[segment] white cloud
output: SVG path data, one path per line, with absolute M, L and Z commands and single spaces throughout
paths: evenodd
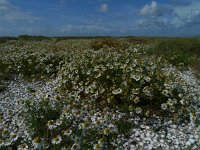
M 196 2 L 192 2 L 188 5 L 183 5 L 175 6 L 173 9 L 175 16 L 172 22 L 173 22 L 174 26 L 179 27 L 187 27 L 187 26 L 191 28 L 191 26 L 200 26 L 200 2 L 194 1 Z
M 143 17 L 137 20 L 136 20 L 134 25 L 137 30 L 138 28 L 138 31 L 146 31 L 152 34 L 152 33 L 156 32 L 159 34 L 174 35 L 172 34 L 183 35 L 193 35 L 199 33 L 200 29 L 200 2 L 196 1 L 194 1 L 189 3 L 180 5 L 158 5 L 158 3 L 153 3 L 153 2 L 149 5 L 145 5 L 140 11 L 140 15 L 144 16 L 148 16 L 147 17 Z
M 154 29 L 158 29 L 167 28 L 171 26 L 171 22 L 168 20 L 164 18 L 152 17 L 147 18 L 149 19 L 142 19 L 137 21 L 137 26 L 140 28 L 145 28 Z
M 0 0 L 0 11 L 6 11 L 10 9 L 12 9 L 12 5 L 10 5 L 10 3 L 6 0 Z
M 13 5 L 7 0 L 0 0 L 0 19 L 3 21 L 13 21 L 24 20 L 28 20 L 29 22 L 33 22 L 35 20 L 40 19 L 38 18 L 33 16 L 29 13 L 21 11 L 19 8 Z
M 184 6 L 176 6 L 174 9 L 175 14 L 182 19 L 191 19 L 196 16 L 200 14 L 200 2 L 196 2 L 192 3 L 190 5 Z
M 105 3 L 101 5 L 99 9 L 100 12 L 108 12 L 109 8 L 108 9 L 108 4 Z
M 102 26 L 96 25 L 69 25 L 71 24 L 63 26 L 60 30 L 60 33 L 70 35 L 93 35 L 98 34 L 96 35 L 101 35 L 105 33 L 110 31 L 111 30 L 107 28 Z
M 156 1 L 152 1 L 150 5 L 148 5 L 148 4 L 143 7 L 139 12 L 140 15 L 155 15 L 157 12 L 157 6 L 158 8 L 157 3 Z
M 143 16 L 159 16 L 168 15 L 173 13 L 173 9 L 172 6 L 164 4 L 159 5 L 156 1 L 152 1 L 151 4 L 148 5 L 148 4 L 143 7 L 143 8 L 139 10 L 139 14 Z

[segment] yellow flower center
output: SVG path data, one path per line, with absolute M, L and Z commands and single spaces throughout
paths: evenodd
M 54 138 L 55 141 L 59 141 L 59 137 L 58 136 Z
M 71 132 L 68 130 L 66 130 L 65 133 L 68 134 Z
M 99 141 L 100 144 L 104 142 L 104 139 L 102 138 L 100 138 Z
M 34 142 L 37 143 L 41 143 L 41 138 L 40 137 L 36 137 L 35 139 L 34 137 Z
M 20 148 L 26 148 L 26 144 L 22 144 L 21 143 Z
M 94 146 L 98 149 L 101 147 L 99 146 L 101 145 L 97 144 Z
M 16 138 L 17 135 L 15 134 L 14 134 L 11 136 L 13 139 Z
M 50 125 L 53 125 L 55 123 L 53 122 L 55 121 L 52 120 L 48 121 L 49 126 Z

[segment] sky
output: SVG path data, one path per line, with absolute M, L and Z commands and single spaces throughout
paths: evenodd
M 200 36 L 200 0 L 123 0 L 0 0 L 0 36 L 36 35 L 51 36 Z

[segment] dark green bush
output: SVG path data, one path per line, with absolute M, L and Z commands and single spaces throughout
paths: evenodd
M 36 41 L 49 40 L 50 38 L 49 37 L 41 36 L 33 36 L 25 35 L 21 35 L 17 37 L 19 38 L 17 39 L 24 41 Z
M 98 50 L 104 47 L 105 46 L 109 47 L 112 48 L 110 47 L 116 48 L 120 48 L 127 47 L 127 44 L 124 42 L 114 39 L 104 39 L 102 40 L 97 40 L 91 43 L 91 46 L 94 50 Z
M 130 50 L 118 52 L 112 52 L 110 53 L 105 50 L 98 53 L 98 54 L 90 52 L 90 57 L 87 53 L 79 58 L 75 61 L 71 63 L 66 63 L 60 71 L 59 70 L 58 76 L 60 80 L 59 89 L 61 93 L 66 94 L 66 90 L 70 96 L 78 91 L 77 87 L 83 90 L 79 94 L 80 98 L 83 99 L 95 100 L 102 109 L 106 106 L 112 108 L 119 107 L 125 110 L 131 109 L 132 110 L 137 110 L 138 107 L 143 109 L 144 113 L 149 110 L 153 112 L 159 113 L 161 111 L 161 106 L 163 103 L 167 103 L 169 99 L 175 98 L 177 102 L 172 109 L 180 108 L 180 99 L 178 96 L 179 93 L 185 93 L 181 87 L 182 82 L 175 75 L 177 72 L 169 70 L 163 71 L 164 68 L 170 67 L 166 64 L 165 60 L 161 60 L 155 61 L 153 57 L 148 59 L 143 57 L 143 54 L 138 55 Z M 170 95 L 164 93 L 170 91 Z M 101 58 L 98 58 L 100 54 Z M 165 86 L 169 85 L 170 87 Z
M 15 37 L 0 37 L 0 44 L 5 43 L 8 41 L 13 40 L 17 40 L 17 38 Z
M 161 56 L 172 64 L 176 66 L 178 66 L 181 64 L 183 65 L 181 66 L 188 67 L 199 66 L 199 61 L 197 61 L 200 57 L 200 39 L 196 38 L 167 38 L 169 39 L 164 39 L 159 42 L 154 47 L 149 50 L 149 54 L 150 53 L 154 55 L 157 55 L 157 57 Z M 199 68 L 197 67 L 196 67 L 197 69 Z
M 200 56 L 200 39 L 194 38 L 173 38 L 175 39 L 170 39 L 164 40 L 158 43 L 155 48 L 157 53 L 165 54 L 175 52 L 178 54 L 182 55 L 187 54 L 191 56 L 195 55 L 196 56 Z
M 49 120 L 54 120 L 58 119 L 61 113 L 61 110 L 53 108 L 51 102 L 48 97 L 47 97 L 37 102 L 31 99 L 27 99 L 25 102 L 24 107 L 25 110 L 24 114 L 29 114 L 24 116 L 25 117 L 27 122 L 26 122 L 29 126 L 30 129 L 37 135 L 42 137 L 42 136 L 46 134 L 47 129 L 47 125 L 46 125 Z M 55 103 L 57 104 L 53 104 L 58 108 L 63 108 L 62 103 Z
M 126 38 L 129 43 L 136 44 L 142 44 L 146 45 L 154 43 L 160 40 L 160 38 L 146 37 L 128 37 Z

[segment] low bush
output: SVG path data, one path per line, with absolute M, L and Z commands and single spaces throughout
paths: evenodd
M 144 52 L 132 52 L 136 49 L 128 49 L 114 52 L 106 49 L 98 52 L 99 53 L 89 51 L 76 58 L 76 61 L 73 61 L 64 65 L 58 74 L 59 82 L 59 91 L 64 94 L 71 95 L 78 95 L 82 99 L 95 100 L 101 108 L 108 106 L 112 108 L 115 107 L 120 107 L 125 110 L 131 109 L 144 114 L 149 111 L 155 113 L 170 112 L 174 112 L 178 113 L 182 105 L 181 103 L 185 103 L 179 95 L 181 94 L 187 97 L 188 93 L 184 89 L 185 84 L 181 78 L 179 71 L 169 65 L 162 59 L 155 60 L 155 58 L 146 58 Z
M 150 44 L 150 45 L 153 44 L 154 44 L 161 40 L 161 38 L 146 37 L 127 37 L 126 39 L 129 43 L 137 45 L 135 44 L 139 44 L 148 45 Z
M 0 37 L 0 44 L 6 43 L 8 41 L 17 40 L 17 38 L 13 37 Z
M 9 57 L 6 52 L 4 59 L 0 62 L 4 69 L 10 68 L 14 72 L 29 75 L 41 73 L 47 75 L 56 74 L 55 78 L 41 90 L 37 91 L 29 87 L 27 89 L 32 98 L 16 100 L 16 104 L 15 109 L 10 109 L 1 116 L 0 125 L 0 149 L 50 149 L 48 150 L 66 149 L 125 149 L 130 138 L 136 138 L 133 129 L 141 126 L 140 121 L 153 118 L 155 122 L 157 120 L 163 123 L 172 121 L 181 124 L 186 124 L 190 122 L 196 124 L 197 120 L 195 118 L 198 114 L 195 112 L 200 95 L 191 84 L 186 81 L 182 72 L 169 63 L 168 57 L 158 57 L 151 55 L 142 47 L 134 47 L 130 46 L 126 48 L 109 41 L 110 42 L 102 42 L 99 47 L 90 49 L 82 49 L 82 43 L 72 45 L 70 49 L 81 47 L 81 49 L 77 49 L 63 53 L 58 53 L 54 51 L 48 54 L 48 49 L 43 50 L 48 43 L 40 49 L 25 49 L 28 47 L 7 49 L 8 52 L 13 51 Z M 161 127 L 154 128 L 154 123 L 150 122 L 150 126 L 147 121 L 148 129 L 138 128 L 146 131 L 151 132 L 150 127 L 159 131 Z M 151 148 L 160 146 L 158 142 L 161 136 L 156 134 L 158 141 L 152 140 Z M 137 145 L 140 149 L 143 141 L 132 140 L 130 145 Z M 162 140 L 166 143 L 169 142 L 163 132 L 157 132 L 163 134 Z M 37 42 L 32 45 L 36 47 L 42 43 Z M 186 144 L 185 148 L 191 146 Z M 153 137 L 156 136 L 153 131 Z M 169 130 L 167 125 L 166 130 Z M 173 132 L 176 131 L 173 127 Z
M 166 59 L 171 63 L 176 66 L 182 63 L 185 66 L 191 66 L 194 64 L 199 64 L 199 61 L 197 61 L 193 58 L 200 58 L 200 39 L 196 38 L 170 38 L 172 39 L 167 39 L 163 40 L 160 42 L 154 47 L 153 48 L 152 53 L 154 53 L 158 55 L 158 56 L 162 56 Z
M 97 40 L 91 43 L 91 47 L 95 50 L 98 50 L 105 47 L 106 46 L 112 48 L 127 48 L 127 43 L 124 42 L 116 39 L 104 39 L 102 40 Z
M 48 51 L 48 49 L 39 50 L 35 50 L 31 48 L 29 50 L 25 50 L 24 47 L 26 48 L 26 44 L 25 46 L 24 44 L 20 42 L 19 45 L 17 44 L 12 45 L 12 49 L 9 50 L 1 48 L 4 49 L 1 52 L 2 57 L 0 59 L 0 67 L 1 65 L 0 72 L 0 76 L 5 78 L 10 76 L 12 74 L 20 74 L 25 76 L 29 78 L 33 76 L 37 76 L 39 77 L 44 76 L 49 77 L 53 76 L 55 77 L 58 71 L 58 68 L 60 64 L 64 59 L 64 55 L 59 52 L 61 51 L 54 51 L 54 48 L 52 51 Z

